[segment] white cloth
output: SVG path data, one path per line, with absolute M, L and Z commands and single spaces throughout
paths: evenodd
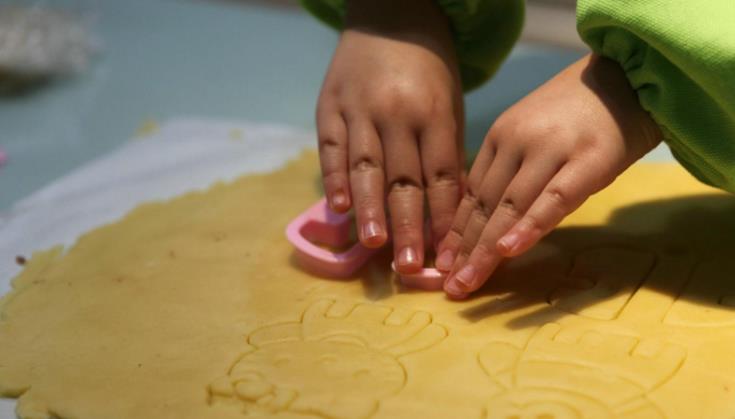
M 153 134 L 131 140 L 112 153 L 86 164 L 14 205 L 9 212 L 0 215 L 0 296 L 10 291 L 10 280 L 22 269 L 14 262 L 17 255 L 30 256 L 33 251 L 45 249 L 58 244 L 70 245 L 83 233 L 93 228 L 116 220 L 140 203 L 168 198 L 193 190 L 205 188 L 217 180 L 230 180 L 244 174 L 269 171 L 277 168 L 298 155 L 302 149 L 316 144 L 313 134 L 293 128 L 279 125 L 183 118 L 166 122 Z M 13 400 L 0 400 L 0 419 L 15 419 Z

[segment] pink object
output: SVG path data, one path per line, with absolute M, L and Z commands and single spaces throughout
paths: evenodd
M 333 277 L 349 277 L 361 267 L 378 250 L 366 248 L 358 242 L 344 252 L 336 253 L 318 246 L 316 243 L 333 247 L 346 246 L 349 242 L 349 235 L 351 223 L 351 218 L 346 214 L 339 214 L 330 210 L 324 197 L 296 218 L 287 226 L 286 233 L 287 238 L 295 247 L 298 260 L 304 267 L 318 275 Z
M 402 284 L 408 287 L 430 291 L 442 290 L 446 274 L 434 268 L 424 268 L 418 272 L 413 274 L 401 274 L 396 270 L 395 261 L 391 265 L 392 270 L 397 274 Z
M 1 147 L 0 150 L 0 167 L 4 165 L 5 162 L 6 164 L 7 159 L 7 155 L 3 149 Z
M 358 242 L 344 252 L 336 253 L 319 246 L 318 244 L 334 247 L 340 247 L 348 244 L 350 228 L 352 221 L 348 214 L 338 214 L 329 209 L 326 199 L 324 198 L 295 218 L 287 227 L 286 236 L 295 248 L 297 257 L 301 265 L 316 274 L 324 276 L 341 278 L 350 276 L 366 263 L 379 249 L 368 249 Z M 442 290 L 445 274 L 433 268 L 425 268 L 414 274 L 398 276 L 405 286 L 426 290 Z M 397 273 L 394 262 L 390 267 Z

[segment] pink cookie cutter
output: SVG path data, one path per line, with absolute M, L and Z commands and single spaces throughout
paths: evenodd
M 341 278 L 351 276 L 369 260 L 378 250 L 366 248 L 358 242 L 344 252 L 334 252 L 318 245 L 337 247 L 346 246 L 350 240 L 349 234 L 352 220 L 349 215 L 336 213 L 330 210 L 324 197 L 297 217 L 287 226 L 286 236 L 295 248 L 296 254 L 300 264 L 313 273 L 324 276 Z M 425 268 L 414 274 L 404 275 L 398 274 L 393 263 L 392 268 L 398 275 L 401 282 L 408 287 L 430 290 L 437 290 L 442 288 L 445 275 L 434 268 Z
M 423 268 L 418 272 L 410 274 L 399 274 L 393 261 L 390 266 L 392 269 L 398 276 L 402 284 L 408 287 L 430 291 L 442 290 L 446 274 L 434 268 Z
M 349 215 L 336 213 L 330 210 L 324 197 L 296 218 L 287 226 L 286 235 L 289 241 L 294 245 L 297 257 L 302 265 L 311 271 L 322 276 L 337 277 L 349 277 L 365 264 L 370 257 L 377 252 L 377 249 L 369 249 L 358 243 L 343 252 L 337 253 L 321 247 L 315 243 L 333 247 L 341 247 L 348 244 L 351 224 L 351 219 Z

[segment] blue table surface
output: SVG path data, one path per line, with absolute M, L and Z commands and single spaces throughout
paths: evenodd
M 337 40 L 337 34 L 326 28 L 298 9 L 272 8 L 255 4 L 218 1 L 164 0 L 86 1 L 59 0 L 52 3 L 55 7 L 64 6 L 90 14 L 97 19 L 92 29 L 103 44 L 101 52 L 88 71 L 77 77 L 58 81 L 23 96 L 0 98 L 0 144 L 9 155 L 9 162 L 0 169 L 0 212 L 16 201 L 82 164 L 113 149 L 131 138 L 142 122 L 151 119 L 160 121 L 177 116 L 193 116 L 284 123 L 314 130 L 314 106 L 323 75 Z M 478 145 L 491 123 L 505 108 L 580 56 L 580 52 L 519 44 L 493 81 L 467 96 L 467 138 L 471 147 Z

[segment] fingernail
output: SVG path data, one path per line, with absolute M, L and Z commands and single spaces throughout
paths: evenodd
M 373 221 L 369 221 L 363 225 L 362 230 L 362 235 L 363 239 L 370 239 L 379 236 L 381 233 L 381 229 L 377 222 Z
M 458 285 L 454 279 L 450 279 L 444 286 L 444 290 L 449 294 L 453 296 L 460 296 L 464 294 L 464 290 L 460 289 Z
M 398 264 L 402 266 L 415 264 L 417 262 L 418 258 L 416 251 L 410 247 L 405 247 L 400 251 L 398 259 Z
M 449 271 L 452 267 L 454 263 L 454 256 L 451 250 L 444 250 L 435 261 L 435 265 L 437 269 L 444 271 Z
M 471 287 L 475 281 L 476 272 L 475 268 L 471 265 L 467 265 L 460 269 L 455 276 L 455 279 L 461 283 L 466 287 Z
M 346 197 L 343 192 L 339 191 L 338 191 L 333 194 L 332 199 L 332 206 L 335 207 L 340 207 L 345 206 L 347 202 Z
M 502 237 L 498 242 L 498 246 L 505 252 L 510 252 L 514 250 L 519 244 L 520 240 L 520 236 L 517 232 L 512 232 Z

